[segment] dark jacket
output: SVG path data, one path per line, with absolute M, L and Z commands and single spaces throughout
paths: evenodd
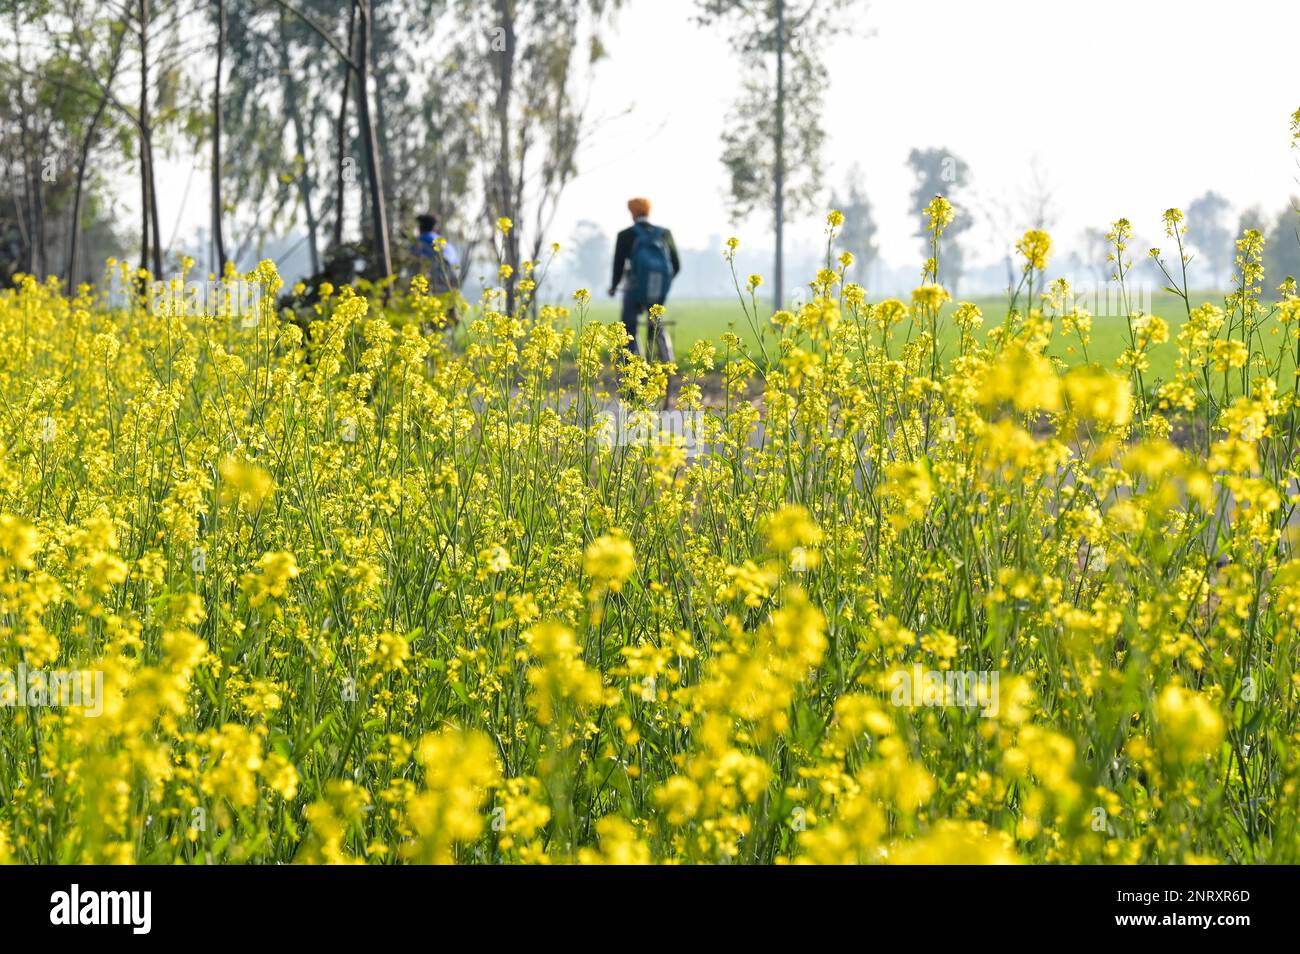
M 613 266 L 613 276 L 610 288 L 615 289 L 619 286 L 632 251 L 635 239 L 635 225 L 619 232 L 616 239 Z M 672 234 L 668 229 L 663 229 L 663 238 L 667 250 L 669 254 L 674 278 L 680 272 L 680 258 Z
M 411 251 L 417 260 L 420 273 L 428 277 L 431 293 L 440 294 L 459 288 L 459 277 L 458 268 L 460 264 L 459 252 L 454 245 L 436 232 L 427 232 L 418 234 L 417 241 L 411 246 Z M 443 238 L 445 244 L 440 249 L 434 244 L 438 238 Z

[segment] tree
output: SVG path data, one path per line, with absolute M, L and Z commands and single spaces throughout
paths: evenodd
M 1297 226 L 1297 214 L 1300 210 L 1300 200 L 1293 197 L 1288 205 L 1279 212 L 1271 228 L 1266 234 L 1264 260 L 1266 281 L 1263 287 L 1265 293 L 1273 293 L 1286 277 L 1300 279 L 1300 231 Z
M 474 82 L 478 67 L 456 30 L 455 18 L 446 0 L 384 0 L 375 6 L 374 63 L 377 133 L 383 162 L 387 205 L 396 221 L 410 226 L 415 216 L 428 210 L 439 213 L 444 230 L 483 226 L 479 206 L 465 202 L 474 192 L 476 160 L 472 119 L 476 101 Z
M 941 148 L 914 149 L 909 152 L 908 163 L 917 179 L 917 184 L 911 195 L 911 209 L 918 223 L 916 235 L 923 240 L 924 254 L 928 255 L 928 234 L 923 211 L 935 196 L 942 195 L 952 203 L 957 214 L 945 232 L 943 267 L 946 279 L 955 292 L 964 270 L 964 251 L 959 239 L 962 233 L 970 228 L 971 220 L 960 196 L 970 183 L 969 166 L 949 150 Z
M 83 0 L 65 0 L 61 3 L 8 0 L 0 5 L 0 25 L 13 32 L 0 61 L 0 177 L 9 190 L 0 216 L 0 271 L 7 282 L 16 270 L 38 275 L 60 273 L 71 286 L 81 276 L 83 233 L 92 232 L 105 256 L 121 254 L 120 246 L 104 218 L 98 190 L 105 180 L 92 176 L 88 156 L 100 145 L 126 133 L 100 85 L 111 85 L 123 66 L 127 33 L 125 25 Z M 71 49 L 68 36 L 90 34 L 96 41 L 82 49 Z
M 350 46 L 344 46 L 308 13 L 284 0 L 274 0 L 277 4 L 315 32 L 349 71 L 354 82 L 361 140 L 366 161 L 371 251 L 378 261 L 378 271 L 382 278 L 394 275 L 383 182 L 383 170 L 377 138 L 371 91 L 372 61 L 372 31 L 374 23 L 374 0 L 353 0 L 350 12 L 350 31 L 354 29 Z
M 1268 217 L 1260 205 L 1256 204 L 1244 209 L 1239 217 L 1236 232 L 1232 239 L 1233 256 L 1235 260 L 1235 243 L 1243 233 L 1249 230 L 1255 230 L 1267 237 L 1269 230 L 1269 224 Z
M 66 283 L 70 288 L 74 286 L 79 275 L 83 228 L 82 210 L 86 197 L 86 184 L 90 156 L 103 128 L 116 126 L 107 114 L 108 97 L 101 94 L 93 97 L 95 105 L 89 121 L 86 125 L 77 156 L 73 202 L 69 227 L 69 241 L 66 272 Z M 109 23 L 106 30 L 109 39 L 104 68 L 106 73 L 103 84 L 111 89 L 116 78 L 122 61 L 125 33 L 119 25 Z M 82 64 L 93 69 L 93 64 Z
M 221 146 L 222 78 L 226 45 L 227 20 L 225 0 L 215 0 L 215 16 L 217 21 L 216 58 L 212 104 L 212 120 L 211 143 L 212 147 L 211 172 L 211 208 L 214 254 L 217 274 L 223 274 L 226 261 L 223 227 L 221 180 L 222 157 Z
M 1233 250 L 1233 237 L 1224 221 L 1224 217 L 1230 206 L 1227 199 L 1212 190 L 1207 192 L 1190 202 L 1186 211 L 1186 242 L 1204 261 L 1211 283 L 1218 286 L 1227 281 L 1234 257 Z
M 784 305 L 784 228 L 787 217 L 808 210 L 820 191 L 824 137 L 821 113 L 826 80 L 819 58 L 824 35 L 853 0 L 807 0 L 802 4 L 790 4 L 783 0 L 697 0 L 700 21 L 707 24 L 726 21 L 731 29 L 731 45 L 745 65 L 746 74 L 723 136 L 722 161 L 729 175 L 731 212 L 743 217 L 770 200 L 775 242 L 773 285 L 774 304 L 779 310 Z
M 6 64 L 3 110 L 7 120 L 6 145 L 18 144 L 6 157 L 9 175 L 21 186 L 14 190 L 15 219 L 21 258 L 21 269 L 41 276 L 45 269 L 46 182 L 50 180 L 49 144 L 55 134 L 56 118 L 64 92 L 60 90 L 51 98 L 49 85 L 27 83 L 28 64 L 33 54 L 28 48 L 33 41 L 27 34 L 27 27 L 40 22 L 42 12 L 29 4 L 13 2 L 6 4 L 13 33 L 12 62 Z
M 230 64 L 222 101 L 222 126 L 231 141 L 239 144 L 241 161 L 224 170 L 213 191 L 238 197 L 236 201 L 220 203 L 222 210 L 244 213 L 238 227 L 244 241 L 234 250 L 236 259 L 243 256 L 249 245 L 282 233 L 287 223 L 305 222 L 308 265 L 314 275 L 321 270 L 320 172 L 331 160 L 333 103 L 324 95 L 306 95 L 307 90 L 331 91 L 341 75 L 345 78 L 344 107 L 351 94 L 352 65 L 341 64 L 329 38 L 283 6 L 261 0 L 223 0 L 230 12 L 226 56 Z M 318 25 L 340 12 L 336 0 L 304 0 L 296 8 Z M 349 139 L 339 151 L 346 153 L 354 144 Z
M 986 198 L 980 205 L 978 214 L 992 234 L 1001 255 L 1008 290 L 1016 286 L 1022 273 L 1017 245 L 1027 228 L 1051 231 L 1057 219 L 1057 210 L 1054 200 L 1054 191 L 1040 157 L 1035 155 L 1028 161 L 1028 174 L 1021 177 L 1014 189 L 1006 196 Z M 944 185 L 951 191 L 961 185 L 963 173 L 951 162 L 947 171 L 953 181 Z M 958 261 L 964 265 L 964 250 L 958 253 Z
M 283 232 L 285 216 L 305 226 L 304 244 L 312 273 L 349 271 L 361 256 L 369 259 L 376 274 L 379 255 L 366 255 L 366 245 L 377 249 L 374 211 L 382 207 L 394 270 L 400 266 L 405 244 L 392 244 L 415 215 L 430 209 L 441 212 L 445 228 L 480 222 L 479 205 L 473 200 L 476 162 L 481 161 L 473 139 L 474 113 L 481 99 L 474 84 L 482 59 L 469 43 L 483 33 L 481 18 L 455 18 L 448 7 L 455 0 L 372 0 L 367 47 L 370 98 L 377 166 L 366 160 L 371 151 L 356 81 L 363 10 L 356 2 L 341 7 L 337 0 L 224 0 L 230 7 L 229 59 L 231 64 L 223 123 L 241 151 L 241 161 L 227 172 L 226 192 L 241 197 L 246 243 Z M 354 214 L 363 246 L 344 242 Z M 375 203 L 371 169 L 378 171 L 381 205 Z M 353 184 L 361 182 L 359 201 L 352 203 Z
M 373 23 L 372 0 L 355 0 L 357 33 L 354 54 L 357 92 L 358 118 L 366 150 L 373 247 L 380 260 L 383 277 L 393 275 L 392 259 L 382 180 L 382 166 L 376 138 L 374 117 L 372 113 L 369 87 L 370 75 L 370 33 Z
M 349 176 L 346 152 L 348 123 L 347 118 L 352 71 L 349 64 L 345 64 L 342 77 L 342 89 L 335 126 L 335 214 L 333 228 L 333 246 L 341 245 L 344 228 L 346 187 Z M 347 32 L 346 48 L 350 56 L 355 48 L 356 24 L 356 7 L 353 3 L 350 8 Z
M 185 81 L 183 67 L 193 54 L 193 41 L 181 39 L 180 20 L 186 11 L 173 0 L 123 0 L 98 4 L 96 10 L 104 18 L 86 23 L 69 13 L 66 29 L 49 31 L 62 55 L 89 63 L 96 62 L 95 50 L 103 23 L 116 24 L 135 40 L 135 58 L 105 78 L 94 69 L 83 74 L 93 89 L 80 84 L 84 81 L 65 84 L 68 89 L 100 98 L 134 133 L 141 200 L 140 267 L 161 276 L 163 269 L 163 252 L 155 172 L 155 146 L 165 146 L 167 135 L 193 115 L 182 98 Z M 134 83 L 135 108 L 118 95 L 115 82 L 129 76 Z
M 155 138 L 158 124 L 155 111 L 167 110 L 172 104 L 163 99 L 172 88 L 171 83 L 175 76 L 175 63 L 162 54 L 155 63 L 150 57 L 156 42 L 166 49 L 166 42 L 176 34 L 176 18 L 162 20 L 153 0 L 135 0 L 134 4 L 126 3 L 136 35 L 138 46 L 138 108 L 135 118 L 138 131 L 141 189 L 141 269 L 147 269 L 151 263 L 154 276 L 160 279 L 163 272 L 161 235 L 155 169 Z M 158 91 L 157 102 L 149 99 L 156 83 Z
M 621 0 L 492 0 L 489 29 L 481 30 L 481 2 L 461 0 L 455 10 L 464 22 L 473 25 L 464 38 L 465 56 L 478 70 L 468 78 L 479 106 L 474 124 L 473 152 L 481 157 L 479 175 L 483 191 L 483 225 L 488 228 L 500 217 L 509 218 L 515 226 L 501 235 L 501 260 L 512 269 L 504 283 L 509 306 L 513 307 L 515 287 L 524 261 L 538 261 L 562 193 L 577 171 L 576 158 L 586 120 L 576 75 L 582 66 L 589 70 L 605 55 L 600 36 L 608 15 L 616 10 Z
M 1051 184 L 1040 156 L 1035 155 L 1029 162 L 1029 176 L 1020 183 L 1019 196 L 1023 229 L 1034 229 L 1050 231 L 1056 223 L 1058 216 L 1054 188 Z
M 1089 267 L 1093 269 L 1099 283 L 1103 284 L 1109 280 L 1114 269 L 1113 264 L 1108 261 L 1108 257 L 1113 251 L 1112 245 L 1107 238 L 1107 229 L 1089 226 L 1083 230 L 1082 239 L 1084 250 L 1084 257 Z
M 842 247 L 855 256 L 860 275 L 864 275 L 868 266 L 877 258 L 879 250 L 876 240 L 878 228 L 874 219 L 872 205 L 866 193 L 861 187 L 862 172 L 855 163 L 846 180 L 845 194 L 833 196 L 831 206 L 844 214 L 845 221 L 839 235 Z

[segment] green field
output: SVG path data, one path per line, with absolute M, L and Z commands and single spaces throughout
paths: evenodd
M 693 300 L 669 301 L 668 310 L 672 337 L 680 364 L 696 340 L 707 339 L 718 341 L 726 331 L 733 331 L 752 346 L 757 342 L 754 332 L 738 300 Z M 1170 325 L 1170 343 L 1154 348 L 1151 354 L 1151 369 L 1145 376 L 1149 383 L 1168 379 L 1172 374 L 1176 352 L 1173 341 L 1185 317 L 1185 308 L 1180 298 L 1163 291 L 1152 295 L 1150 311 L 1165 319 Z M 1110 366 L 1128 345 L 1128 326 L 1124 317 L 1094 314 L 1087 358 Z M 977 296 L 972 299 L 985 315 L 980 337 L 1002 322 L 1008 312 L 1005 296 L 989 297 Z M 1082 362 L 1084 357 L 1075 338 L 1061 336 L 1048 351 L 1071 364 Z M 589 318 L 605 322 L 619 320 L 619 302 L 604 298 L 592 302 L 587 313 Z M 950 322 L 940 333 L 945 354 L 953 354 L 958 338 Z M 1223 292 L 1202 292 L 1191 295 L 1193 306 L 1209 300 L 1222 306 Z M 905 337 L 907 328 L 905 322 L 896 333 Z M 944 307 L 944 318 L 950 315 L 954 304 Z M 770 313 L 770 305 L 759 310 L 763 317 Z

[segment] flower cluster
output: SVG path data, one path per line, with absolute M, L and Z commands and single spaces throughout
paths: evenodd
M 682 370 L 627 355 L 622 324 L 596 320 L 584 291 L 567 307 L 534 305 L 532 279 L 487 292 L 453 329 L 420 281 L 403 293 L 332 287 L 306 312 L 276 311 L 270 263 L 246 277 L 267 290 L 254 322 L 155 307 L 142 298 L 120 308 L 26 277 L 0 296 L 0 443 L 0 670 L 73 669 L 103 674 L 99 713 L 63 708 L 8 718 L 0 735 L 0 857 L 25 862 L 257 863 L 516 862 L 1297 862 L 1300 785 L 1300 556 L 1293 518 L 1300 450 L 1294 354 L 1300 353 L 1300 303 L 1287 283 L 1277 304 L 1261 299 L 1261 237 L 1242 237 L 1238 290 L 1221 302 L 1186 302 L 1185 315 L 1121 317 L 1125 351 L 1109 366 L 1087 360 L 1091 316 L 1065 307 L 1067 286 L 1047 281 L 1052 239 L 1038 229 L 1023 236 L 1024 289 L 1049 289 L 990 321 L 944 286 L 942 240 L 959 211 L 938 196 L 925 209 L 930 258 L 912 301 L 878 300 L 844 277 L 853 260 L 831 248 L 802 308 L 763 316 L 756 295 L 741 296 L 758 336 L 697 344 Z M 620 400 L 637 416 L 657 413 L 680 370 L 679 406 L 698 415 L 704 452 L 687 456 L 676 443 L 602 441 L 599 409 Z M 1122 219 L 1109 230 L 1118 283 L 1133 227 Z M 1173 376 L 1154 379 L 1152 356 L 1168 354 Z M 1175 241 L 1185 220 L 1172 209 L 1164 219 Z M 900 672 L 916 680 L 905 695 L 890 690 Z M 844 216 L 827 217 L 830 245 Z

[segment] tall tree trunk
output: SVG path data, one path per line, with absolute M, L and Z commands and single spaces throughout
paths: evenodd
M 20 138 L 23 155 L 23 188 L 26 211 L 26 223 L 19 216 L 19 231 L 26 239 L 23 271 L 39 278 L 39 248 L 41 243 L 39 223 L 39 197 L 41 189 L 36 155 L 31 143 L 31 131 L 25 89 L 20 85 L 17 98 L 19 106 Z M 23 58 L 21 36 L 21 27 L 17 4 L 12 9 L 17 64 L 20 75 L 23 70 Z
M 163 266 L 160 223 L 157 192 L 156 170 L 152 148 L 152 131 L 150 131 L 147 141 L 147 146 L 149 161 L 149 187 L 151 223 L 154 240 L 152 251 L 154 275 L 160 277 L 163 273 Z
M 280 67 L 284 85 L 285 104 L 294 133 L 296 153 L 304 159 L 303 173 L 297 177 L 298 189 L 308 228 L 308 240 L 311 274 L 318 274 L 320 270 L 318 239 L 318 226 L 313 203 L 313 180 L 306 170 L 306 139 L 299 101 L 298 87 L 293 77 L 287 42 L 282 41 L 279 45 Z M 280 18 L 281 36 L 284 37 L 285 25 L 284 11 L 281 7 Z
M 227 22 L 225 0 L 216 0 L 218 25 L 216 66 L 212 107 L 212 131 L 211 210 L 216 273 L 219 277 L 224 274 L 226 259 L 223 224 L 222 173 L 222 105 L 221 100 L 225 42 Z
M 358 207 L 356 215 L 357 234 L 364 240 L 372 232 L 369 224 L 372 219 L 372 211 L 371 194 L 368 188 L 361 188 L 358 193 Z M 364 163 L 368 161 L 366 157 L 366 148 L 360 128 L 352 139 L 350 147 L 355 154 L 361 158 L 361 164 L 356 165 L 358 169 L 364 169 Z
M 85 183 L 90 154 L 95 142 L 99 125 L 109 103 L 109 93 L 120 67 L 125 36 L 119 32 L 113 46 L 107 80 L 82 143 L 76 174 L 69 241 L 67 268 L 67 283 L 70 290 L 75 287 L 80 263 L 82 226 L 81 221 L 81 210 L 84 199 Z
M 344 152 L 347 147 L 347 114 L 352 76 L 352 69 L 350 65 L 345 65 L 343 79 L 343 87 L 336 127 L 336 160 L 335 201 L 335 215 L 333 227 L 333 246 L 341 245 L 345 216 L 345 187 L 346 183 L 345 158 Z M 348 35 L 348 54 L 355 58 L 355 42 L 357 11 L 357 4 L 354 0 L 351 8 Z
M 140 67 L 139 124 L 139 154 L 141 185 L 141 251 L 140 270 L 148 270 L 150 262 L 150 184 L 148 138 L 148 25 L 149 7 L 148 0 L 138 0 L 139 33 L 141 62 Z
M 775 257 L 773 289 L 775 310 L 780 310 L 784 307 L 783 270 L 784 192 L 785 165 L 784 160 L 784 119 L 785 97 L 784 74 L 785 35 L 784 0 L 776 0 L 776 92 L 775 115 L 774 186 Z
M 373 253 L 377 257 L 382 277 L 390 277 L 393 273 L 384 202 L 381 165 L 369 95 L 369 50 L 371 18 L 371 0 L 359 0 L 358 6 L 359 12 L 356 55 L 359 117 L 368 166 Z
M 385 207 L 387 211 L 395 210 L 397 201 L 395 187 L 396 179 L 390 142 L 390 129 L 386 105 L 386 77 L 383 70 L 372 69 L 374 89 L 373 97 L 376 129 L 376 135 L 383 176 Z M 371 33 L 371 49 L 383 49 L 391 40 L 389 35 L 379 32 L 376 26 Z M 398 215 L 402 211 L 397 209 Z
M 515 192 L 511 170 L 511 140 L 510 111 L 513 86 L 513 72 L 517 40 L 513 0 L 497 0 L 498 25 L 503 29 L 504 49 L 499 52 L 499 63 L 494 111 L 497 124 L 498 148 L 495 176 L 495 210 L 488 209 L 497 216 L 505 216 L 515 222 L 516 227 L 503 237 L 505 262 L 511 266 L 512 273 L 505 283 L 507 310 L 513 310 L 515 282 L 519 272 L 520 258 L 518 211 L 515 200 Z
M 138 0 L 141 59 L 141 70 L 140 113 L 139 117 L 141 149 L 143 243 L 141 267 L 147 269 L 152 265 L 153 276 L 157 281 L 162 279 L 162 258 L 161 233 L 157 199 L 157 188 L 152 141 L 152 128 L 149 111 L 149 29 L 151 13 L 148 0 Z
M 33 223 L 32 233 L 33 239 L 33 264 L 32 275 L 44 280 L 46 271 L 45 184 L 46 180 L 45 175 L 44 158 L 36 157 L 40 172 L 32 177 L 33 183 L 32 203 Z M 45 149 L 38 150 L 43 154 Z M 48 140 L 43 141 L 48 145 Z
M 76 172 L 72 207 L 66 282 L 70 291 L 75 288 L 79 263 L 81 227 L 81 210 L 84 193 L 84 185 L 89 156 L 100 121 L 107 105 L 107 97 L 103 97 L 100 101 L 92 118 L 81 146 L 79 163 Z
M 148 171 L 147 166 L 147 154 L 143 134 L 141 134 L 139 153 L 141 184 L 141 250 L 140 269 L 145 270 L 149 268 L 150 232 Z

